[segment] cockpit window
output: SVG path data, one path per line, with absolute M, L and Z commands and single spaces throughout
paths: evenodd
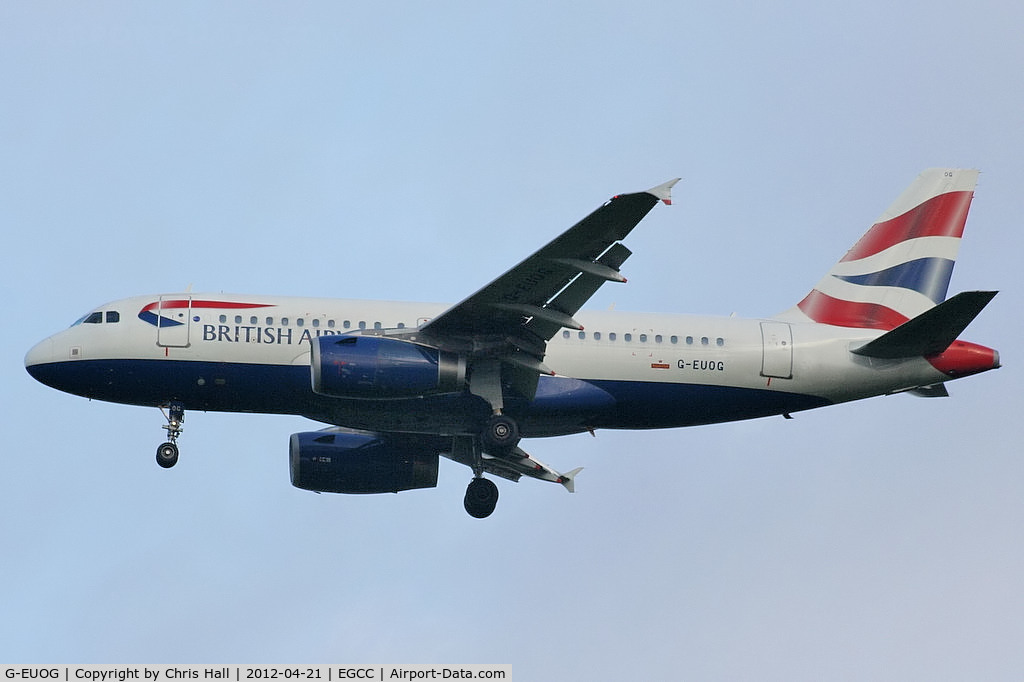
M 76 326 L 82 324 L 99 324 L 103 323 L 105 318 L 106 323 L 116 323 L 120 321 L 120 315 L 118 311 L 106 311 L 106 313 L 99 311 L 95 311 L 84 316 L 75 322 L 72 326 Z

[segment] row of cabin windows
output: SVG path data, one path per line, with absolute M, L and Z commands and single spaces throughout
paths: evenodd
M 318 318 L 313 318 L 310 322 L 310 326 L 317 328 L 324 326 L 329 329 L 337 329 L 340 325 L 333 319 L 328 319 L 325 324 Z M 371 327 L 366 321 L 360 321 L 354 324 L 349 320 L 343 320 L 339 327 L 346 330 L 354 328 L 364 330 Z M 289 326 L 292 320 L 288 317 L 276 318 L 279 326 Z M 297 327 L 304 327 L 308 323 L 304 317 L 295 318 L 294 322 Z M 257 325 L 261 324 L 259 316 L 252 316 L 248 318 L 248 324 Z M 275 317 L 269 317 L 263 318 L 263 323 L 268 326 L 275 326 Z M 234 324 L 243 324 L 245 317 L 237 314 L 234 318 Z M 372 328 L 378 330 L 383 329 L 384 325 L 380 321 L 372 323 Z M 220 323 L 228 323 L 228 316 L 222 314 L 219 318 Z M 397 328 L 402 329 L 406 327 L 405 323 L 398 323 Z
M 96 311 L 82 318 L 77 324 L 116 323 L 120 321 L 119 311 Z M 335 329 L 339 326 L 334 319 L 328 319 L 325 327 L 329 329 Z M 648 334 L 641 333 L 637 335 L 639 343 L 646 343 L 650 340 Z M 353 323 L 349 320 L 342 320 L 341 329 L 353 329 Z M 623 333 L 623 342 L 632 343 L 634 337 L 633 333 Z M 295 318 L 295 325 L 302 328 L 307 324 L 304 317 Z M 599 342 L 604 337 L 602 332 L 591 332 L 591 338 Z M 693 345 L 697 342 L 694 336 L 687 336 L 683 339 L 686 345 Z M 314 328 L 321 328 L 321 319 L 313 318 L 309 324 Z M 608 332 L 607 341 L 616 342 L 618 338 L 617 332 Z M 699 339 L 700 345 L 707 346 L 711 344 L 711 338 L 704 336 Z M 252 315 L 249 319 L 249 325 L 260 325 L 260 318 Z M 367 321 L 359 321 L 354 328 L 364 330 L 368 328 Z M 654 343 L 659 344 L 665 342 L 662 334 L 656 334 L 653 338 Z M 680 343 L 680 336 L 671 335 L 668 340 L 673 345 Z M 281 317 L 278 322 L 282 326 L 288 326 L 291 318 Z M 276 318 L 267 316 L 264 321 L 267 326 L 273 326 Z M 587 339 L 587 332 L 581 330 L 576 334 L 581 341 Z M 245 316 L 237 315 L 233 318 L 236 324 L 243 324 Z M 717 337 L 714 344 L 720 347 L 725 345 L 723 337 Z M 564 339 L 570 339 L 573 333 L 565 329 L 562 334 Z M 372 328 L 378 330 L 383 329 L 382 322 L 374 322 Z M 228 323 L 228 316 L 223 314 L 219 316 L 220 323 Z M 397 328 L 405 328 L 405 323 L 398 323 Z
M 647 343 L 652 339 L 645 333 L 636 334 L 638 342 Z M 687 336 L 682 339 L 686 345 L 693 345 L 699 341 L 692 336 Z M 653 343 L 660 344 L 666 342 L 662 334 L 654 334 Z M 624 342 L 631 343 L 634 339 L 634 334 L 625 332 L 622 336 Z M 699 338 L 700 345 L 705 346 L 711 345 L 711 338 L 704 336 Z M 606 337 L 600 332 L 592 332 L 590 337 L 594 340 L 599 341 Z M 606 339 L 611 342 L 617 341 L 619 335 L 615 332 L 609 332 Z M 672 335 L 668 337 L 669 344 L 679 344 L 681 339 L 676 335 Z M 715 345 L 721 347 L 725 344 L 724 338 L 718 337 L 713 340 Z M 583 340 L 587 339 L 587 332 L 580 330 L 577 334 L 578 339 Z M 562 334 L 564 339 L 570 339 L 573 333 L 565 329 Z

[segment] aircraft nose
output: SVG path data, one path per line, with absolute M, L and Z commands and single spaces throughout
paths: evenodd
M 25 357 L 25 365 L 28 372 L 36 379 L 40 380 L 38 370 L 40 366 L 53 362 L 54 358 L 53 343 L 52 338 L 47 338 L 34 346 L 28 351 Z

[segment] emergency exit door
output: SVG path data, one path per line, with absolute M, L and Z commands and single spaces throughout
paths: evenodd
M 791 326 L 787 323 L 772 321 L 761 321 L 761 329 L 763 345 L 761 376 L 787 379 L 791 379 L 793 362 Z

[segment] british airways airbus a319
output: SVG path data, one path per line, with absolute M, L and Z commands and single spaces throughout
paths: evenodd
M 945 297 L 978 176 L 975 170 L 931 169 L 921 174 L 854 246 L 793 308 L 760 319 L 615 312 L 579 312 L 604 282 L 626 282 L 619 269 L 631 253 L 621 242 L 660 200 L 668 204 L 675 179 L 647 191 L 616 196 L 519 264 L 456 305 L 190 293 L 138 296 L 103 305 L 31 349 L 24 360 L 29 374 L 50 387 L 92 399 L 162 408 L 168 437 L 155 454 L 161 467 L 174 466 L 186 410 L 295 414 L 333 426 L 290 436 L 290 470 L 293 486 L 318 492 L 377 493 L 436 487 L 440 455 L 466 465 L 474 471 L 463 501 L 468 514 L 481 519 L 494 512 L 499 490 L 485 473 L 516 481 L 523 476 L 559 483 L 572 493 L 578 469 L 561 473 L 533 458 L 520 445 L 522 439 L 598 430 L 670 428 L 780 415 L 878 395 L 907 392 L 923 396 L 946 396 L 946 381 L 1000 367 L 997 351 L 958 338 L 996 293 L 976 290 Z

